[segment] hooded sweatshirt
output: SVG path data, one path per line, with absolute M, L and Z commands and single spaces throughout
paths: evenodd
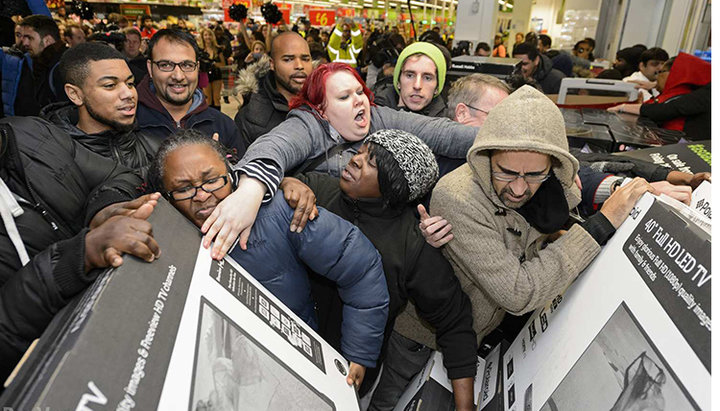
M 605 216 L 599 212 L 581 225 L 576 224 L 552 243 L 548 242 L 548 235 L 563 227 L 570 217 L 570 211 L 580 203 L 580 192 L 573 180 L 578 170 L 578 162 L 569 152 L 562 114 L 552 101 L 530 86 L 523 86 L 495 107 L 488 116 L 467 156 L 467 163 L 442 178 L 434 189 L 430 206 L 433 215 L 442 215 L 453 227 L 454 238 L 443 249 L 473 306 L 473 325 L 480 340 L 501 323 L 506 312 L 520 315 L 537 309 L 565 290 L 577 276 L 595 257 L 614 230 Z M 511 209 L 503 203 L 492 185 L 490 159 L 492 150 L 531 151 L 547 154 L 552 158 L 552 177 L 543 183 L 528 203 L 519 209 Z M 425 332 L 420 331 L 419 322 L 413 324 L 414 313 L 409 309 L 406 315 L 399 319 L 395 329 L 408 337 L 432 346 L 432 341 Z M 525 121 L 507 122 L 519 112 L 527 113 Z
M 692 139 L 706 139 L 710 138 L 711 113 L 710 109 L 711 97 L 710 88 L 711 76 L 710 63 L 685 53 L 680 53 L 676 58 L 673 64 L 662 93 L 655 99 L 645 103 L 641 107 L 640 114 L 649 118 L 667 129 L 684 131 Z
M 540 85 L 545 94 L 558 94 L 562 80 L 562 79 L 566 77 L 564 73 L 557 69 L 553 68 L 553 64 L 551 59 L 543 54 L 538 54 L 540 61 L 533 75 L 533 77 Z M 507 118 L 513 118 L 512 116 Z

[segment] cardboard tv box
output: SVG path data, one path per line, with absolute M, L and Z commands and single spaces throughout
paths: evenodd
M 250 410 L 359 410 L 356 391 L 345 383 L 349 363 L 316 333 L 230 258 L 215 262 L 201 245 L 199 230 L 162 199 L 150 217 L 155 237 L 162 250 L 161 258 L 150 264 L 128 256 L 120 268 L 107 270 L 87 292 L 48 329 L 0 400 L 3 406 L 14 409 L 143 410 L 196 410 L 219 409 Z
M 443 364 L 443 355 L 435 350 L 422 370 L 410 383 L 395 407 L 394 411 L 440 411 L 444 410 L 451 411 L 455 409 L 454 399 L 451 382 L 448 378 L 446 370 Z M 503 411 L 503 405 L 502 351 L 509 345 L 505 342 L 496 346 L 484 359 L 478 357 L 477 372 L 474 387 L 474 401 L 477 411 Z

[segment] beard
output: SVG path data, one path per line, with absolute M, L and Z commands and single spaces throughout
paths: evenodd
M 512 195 L 514 198 L 514 194 L 508 185 L 503 188 L 499 194 L 500 199 L 506 206 L 512 209 L 516 209 L 520 208 L 524 205 L 531 199 L 533 194 L 529 187 L 525 191 L 521 200 L 517 202 L 511 201 L 506 197 Z
M 93 110 L 91 105 L 86 101 L 84 101 L 84 105 L 89 115 L 96 121 L 102 124 L 106 125 L 110 127 L 114 130 L 120 132 L 128 132 L 134 129 L 137 121 L 135 116 L 133 119 L 132 123 L 127 124 L 123 123 L 104 117 Z
M 286 82 L 285 80 L 280 78 L 279 76 L 275 75 L 276 87 L 279 86 L 290 92 L 295 95 L 299 94 L 302 88 L 302 86 L 298 87 L 297 86 L 293 86 L 291 80 Z M 307 76 L 304 77 L 307 78 Z

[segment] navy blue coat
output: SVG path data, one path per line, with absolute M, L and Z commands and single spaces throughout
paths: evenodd
M 348 360 L 369 367 L 375 367 L 383 341 L 383 332 L 388 316 L 389 296 L 380 255 L 372 244 L 359 229 L 343 219 L 320 207 L 318 218 L 309 222 L 301 233 L 294 233 L 289 230 L 294 211 L 286 202 L 281 192 L 270 202 L 260 208 L 248 241 L 248 248 L 245 252 L 236 246 L 229 255 L 302 319 L 314 328 L 317 326 L 308 276 L 308 269 L 335 282 L 343 303 L 343 314 L 341 352 Z

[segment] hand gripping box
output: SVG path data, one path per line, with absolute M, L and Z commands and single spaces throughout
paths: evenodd
M 628 217 L 593 262 L 562 295 L 535 312 L 503 357 L 505 409 L 510 411 L 615 410 L 641 409 L 692 410 L 710 410 L 711 376 L 711 284 L 710 235 L 690 219 L 650 194 L 645 194 L 635 206 Z
M 229 257 L 219 262 L 211 259 L 208 251 L 200 246 L 200 231 L 162 199 L 150 218 L 155 236 L 162 250 L 161 258 L 149 264 L 128 256 L 121 268 L 108 270 L 42 337 L 39 344 L 0 400 L 3 405 L 17 409 L 133 410 L 358 410 L 357 394 L 345 381 L 349 363 L 309 327 Z

